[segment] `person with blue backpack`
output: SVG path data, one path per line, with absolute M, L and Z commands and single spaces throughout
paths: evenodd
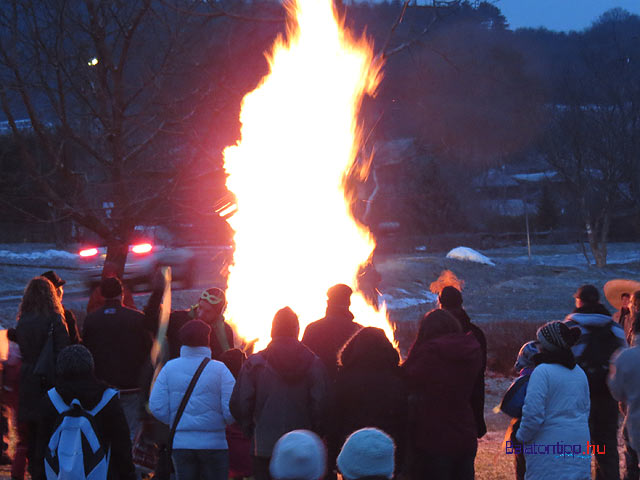
M 131 454 L 131 445 L 128 425 L 116 391 L 95 378 L 93 356 L 83 345 L 71 345 L 62 350 L 57 357 L 55 387 L 49 390 L 43 400 L 40 442 L 37 448 L 39 461 L 43 461 L 47 480 L 135 480 L 136 476 Z

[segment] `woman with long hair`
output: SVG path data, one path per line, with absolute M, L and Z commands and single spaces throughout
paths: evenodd
M 412 446 L 411 461 L 412 478 L 428 478 L 432 480 L 472 480 L 474 476 L 474 461 L 477 448 L 478 430 L 471 401 L 475 382 L 482 367 L 481 347 L 472 332 L 465 333 L 459 321 L 445 310 L 437 309 L 427 313 L 421 321 L 417 337 L 402 368 L 410 392 L 410 432 L 409 441 Z
M 47 278 L 39 276 L 32 279 L 26 287 L 19 309 L 15 331 L 15 339 L 19 346 L 22 359 L 20 382 L 18 421 L 23 424 L 28 435 L 28 454 L 29 470 L 32 479 L 37 480 L 44 478 L 44 466 L 41 458 L 36 458 L 37 432 L 37 423 L 40 419 L 40 406 L 45 393 L 53 386 L 52 379 L 35 373 L 34 369 L 48 341 L 53 341 L 53 356 L 47 361 L 54 362 L 50 367 L 55 370 L 55 359 L 60 351 L 71 343 L 64 317 L 64 310 L 53 285 Z
M 339 366 L 335 384 L 329 427 L 329 452 L 331 465 L 335 465 L 335 459 L 348 436 L 355 431 L 367 427 L 375 427 L 382 430 L 392 437 L 397 447 L 398 469 L 402 468 L 401 461 L 403 455 L 406 433 L 408 397 L 399 368 L 400 355 L 387 338 L 383 330 L 371 327 L 365 327 L 348 340 L 339 353 L 338 360 Z

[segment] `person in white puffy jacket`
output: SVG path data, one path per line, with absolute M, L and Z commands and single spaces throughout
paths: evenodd
M 569 327 L 561 322 L 549 322 L 540 328 L 537 333 L 538 347 L 541 352 L 533 357 L 536 367 L 531 375 L 525 398 L 521 423 L 516 436 L 517 440 L 523 444 L 526 466 L 525 480 L 542 480 L 551 479 L 574 480 L 589 480 L 591 476 L 591 452 L 587 451 L 590 438 L 588 421 L 590 409 L 589 385 L 586 375 L 574 358 L 571 348 L 580 335 L 579 329 Z
M 212 360 L 206 366 L 196 384 L 177 427 L 173 443 L 172 457 L 178 480 L 197 480 L 201 478 L 216 480 L 227 480 L 229 467 L 228 446 L 225 434 L 225 425 L 235 422 L 229 410 L 229 402 L 235 382 L 234 377 L 222 362 Z M 179 358 L 169 361 L 161 370 L 152 389 L 149 402 L 149 407 L 153 415 L 160 421 L 170 426 L 172 425 L 185 392 L 203 358 L 212 356 L 209 346 L 210 326 L 199 320 L 191 320 L 182 327 L 179 334 L 182 345 Z

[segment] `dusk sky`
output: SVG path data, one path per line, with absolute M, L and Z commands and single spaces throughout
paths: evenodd
M 504 14 L 510 26 L 514 30 L 521 27 L 546 27 L 547 29 L 559 31 L 581 30 L 590 26 L 593 20 L 606 11 L 613 8 L 620 7 L 632 13 L 640 15 L 640 0 L 494 0 L 493 2 Z

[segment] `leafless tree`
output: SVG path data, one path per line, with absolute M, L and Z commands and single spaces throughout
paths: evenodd
M 214 117 L 232 97 L 239 103 L 244 87 L 234 84 L 232 75 L 211 66 L 224 55 L 231 55 L 234 40 L 228 36 L 230 21 L 251 20 L 243 11 L 233 12 L 222 9 L 223 3 L 197 0 L 0 0 L 0 104 L 20 157 L 34 185 L 33 196 L 40 196 L 58 212 L 58 218 L 68 218 L 99 235 L 107 244 L 107 260 L 117 264 L 122 274 L 133 229 L 168 198 L 195 182 L 191 174 L 215 170 L 209 137 Z M 271 21 L 282 23 L 283 15 L 278 5 Z

